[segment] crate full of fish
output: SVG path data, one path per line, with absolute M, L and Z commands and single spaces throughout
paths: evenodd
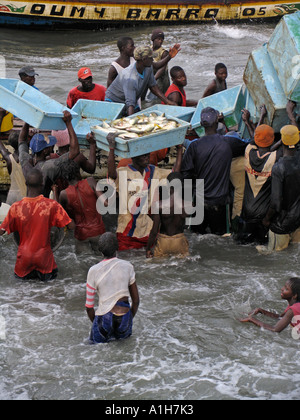
M 78 115 L 72 119 L 72 123 L 76 134 L 81 145 L 88 145 L 86 140 L 86 136 L 91 130 L 90 126 L 95 126 L 100 124 L 104 121 L 108 120 L 110 121 L 119 118 L 122 112 L 125 105 L 124 104 L 90 100 L 84 99 L 79 99 L 73 107 L 72 110 Z
M 168 115 L 168 116 L 172 116 L 185 121 L 190 122 L 196 110 L 196 107 L 192 107 L 176 106 L 161 104 L 156 104 L 148 108 L 147 107 L 147 112 L 155 112 L 157 111 L 162 112 Z M 141 114 L 145 112 L 144 111 L 141 111 L 137 114 Z
M 62 130 L 66 129 L 66 125 L 62 119 L 64 110 L 68 110 L 72 115 L 73 119 L 77 115 L 74 111 L 70 110 L 65 106 L 54 100 L 33 87 L 17 79 L 8 79 L 0 78 L 0 106 L 20 119 L 24 121 L 33 127 L 43 130 Z
M 108 133 L 117 133 L 115 152 L 116 155 L 124 158 L 130 158 L 165 148 L 171 147 L 183 143 L 187 130 L 190 125 L 188 122 L 180 120 L 174 117 L 170 117 L 159 111 L 153 112 L 146 111 L 142 114 L 134 115 L 109 122 L 104 122 L 100 125 L 91 127 L 96 139 L 98 147 L 109 152 L 109 147 L 107 139 Z

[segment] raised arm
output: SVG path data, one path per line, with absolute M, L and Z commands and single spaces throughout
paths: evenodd
M 166 66 L 169 61 L 176 56 L 181 49 L 180 46 L 181 45 L 177 43 L 177 44 L 170 48 L 168 54 L 167 54 L 160 60 L 156 62 L 153 62 L 153 67 L 156 71 L 157 70 Z
M 90 174 L 94 174 L 96 169 L 96 141 L 93 133 L 88 133 L 86 137 L 87 140 L 90 145 L 90 150 L 88 160 L 81 152 L 74 160 L 80 165 L 81 169 Z
M 287 102 L 286 109 L 291 125 L 294 125 L 298 127 L 294 113 L 294 110 L 296 106 L 296 102 L 290 100 Z
M 173 168 L 173 172 L 180 172 L 181 170 L 182 159 L 183 153 L 183 148 L 182 144 L 176 146 L 177 152 L 176 160 Z
M 116 133 L 110 133 L 107 135 L 107 139 L 109 146 L 108 165 L 108 177 L 113 179 L 117 179 L 117 174 L 115 160 L 115 156 L 114 152 L 115 148 L 115 143 L 116 145 L 115 139 L 117 135 Z
M 80 151 L 78 140 L 77 136 L 74 130 L 71 120 L 72 120 L 72 116 L 69 111 L 65 110 L 64 113 L 63 121 L 64 121 L 68 130 L 70 140 L 70 144 L 69 159 L 74 159 L 79 155 Z
M 254 136 L 255 126 L 250 119 L 250 112 L 246 109 L 244 108 L 242 111 L 242 119 L 244 122 L 247 128 L 251 138 L 255 137 Z
M 267 115 L 267 110 L 265 105 L 262 105 L 260 108 L 260 117 L 258 122 L 257 127 L 262 124 L 263 124 L 264 120 L 264 119 Z
M 19 136 L 18 143 L 19 157 L 19 161 L 21 165 L 23 173 L 25 178 L 32 169 L 33 167 L 33 163 L 32 158 L 29 153 L 28 137 L 29 133 L 29 125 L 26 123 L 24 123 Z

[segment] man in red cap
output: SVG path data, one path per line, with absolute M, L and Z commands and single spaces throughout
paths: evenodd
M 82 84 L 78 86 L 71 89 L 68 95 L 67 100 L 67 105 L 70 109 L 74 106 L 79 99 L 84 99 L 100 101 L 104 101 L 105 97 L 106 88 L 102 85 L 97 84 L 93 83 L 93 76 L 91 70 L 87 67 L 82 67 L 78 72 L 78 81 Z

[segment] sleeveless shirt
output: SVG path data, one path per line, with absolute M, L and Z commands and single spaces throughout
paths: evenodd
M 223 91 L 227 89 L 227 85 L 226 81 L 222 82 L 220 82 L 216 77 L 214 80 L 216 84 L 216 88 L 215 93 L 217 93 Z
M 94 237 L 101 235 L 105 232 L 105 226 L 101 216 L 98 212 L 96 207 L 97 199 L 96 195 L 86 179 L 80 181 L 75 185 L 70 185 L 66 190 L 68 201 L 68 209 L 69 207 L 76 225 L 74 234 L 75 238 L 82 241 Z
M 165 95 L 168 99 L 168 97 L 171 93 L 176 92 L 180 93 L 180 94 L 182 98 L 182 102 L 181 106 L 186 106 L 186 94 L 184 90 L 183 89 L 183 94 L 180 90 L 175 84 L 171 84 L 171 85 L 166 92 Z

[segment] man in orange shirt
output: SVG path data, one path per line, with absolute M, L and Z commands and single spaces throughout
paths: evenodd
M 80 99 L 84 99 L 100 101 L 104 101 L 105 99 L 106 88 L 102 85 L 97 84 L 93 83 L 93 76 L 91 70 L 87 67 L 82 67 L 78 72 L 78 81 L 82 84 L 78 86 L 71 89 L 68 95 L 67 100 L 67 104 L 68 108 L 72 108 L 76 103 Z
M 43 175 L 38 169 L 34 169 L 26 176 L 27 196 L 20 201 L 13 204 L 0 227 L 0 237 L 6 232 L 9 234 L 14 232 L 18 232 L 20 238 L 15 269 L 15 277 L 23 279 L 30 279 L 37 278 L 43 281 L 51 280 L 56 278 L 58 270 L 51 247 L 50 236 L 50 229 L 55 226 L 61 228 L 67 226 L 73 228 L 74 224 L 60 204 L 53 200 L 46 198 L 42 195 L 43 187 Z

